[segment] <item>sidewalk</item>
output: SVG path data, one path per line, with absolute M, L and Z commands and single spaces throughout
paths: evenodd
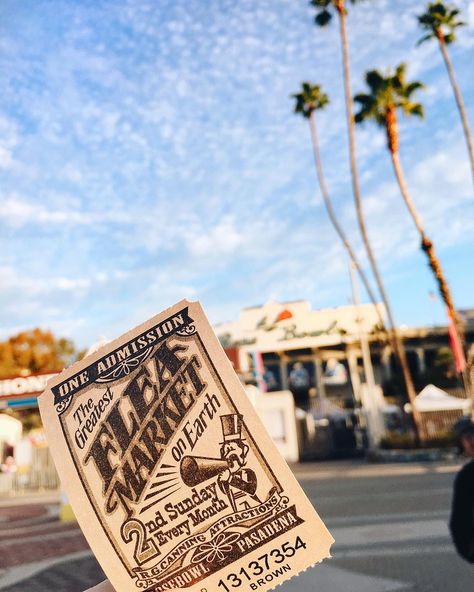
M 24 506 L 36 504 L 59 504 L 60 490 L 52 490 L 50 491 L 45 491 L 33 492 L 29 491 L 24 493 L 15 493 L 14 495 L 8 494 L 4 494 L 0 495 L 0 518 L 3 513 L 1 509 L 11 506 Z
M 430 473 L 453 473 L 457 472 L 464 462 L 463 459 L 458 459 L 441 463 L 425 462 L 401 463 L 383 463 L 379 464 L 369 463 L 364 459 L 353 459 L 347 460 L 308 462 L 291 464 L 290 467 L 296 478 L 301 481 L 312 480 L 325 480 L 333 478 L 355 478 L 393 476 L 410 475 L 418 475 Z
M 90 555 L 89 547 L 77 523 L 60 523 L 59 518 L 59 492 L 38 493 L 0 499 L 0 555 L 1 559 L 0 578 L 0 590 L 18 583 L 31 576 L 55 564 Z

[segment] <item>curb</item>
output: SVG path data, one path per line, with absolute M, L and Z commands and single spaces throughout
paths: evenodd
M 368 463 L 399 463 L 422 462 L 454 461 L 459 460 L 459 454 L 456 448 L 448 448 L 446 449 L 411 449 L 405 450 L 401 449 L 387 450 L 380 449 L 369 451 L 366 456 Z

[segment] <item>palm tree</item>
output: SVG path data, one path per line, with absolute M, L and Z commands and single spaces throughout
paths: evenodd
M 449 7 L 441 2 L 429 3 L 425 13 L 417 17 L 421 28 L 428 32 L 426 35 L 419 40 L 418 45 L 431 39 L 437 39 L 448 73 L 460 115 L 463 127 L 468 150 L 473 178 L 474 182 L 474 149 L 467 116 L 459 87 L 456 80 L 454 70 L 446 46 L 454 42 L 456 38 L 455 33 L 456 29 L 466 24 L 457 18 L 460 13 L 458 9 Z
M 423 105 L 412 100 L 412 95 L 418 90 L 423 88 L 423 84 L 417 81 L 408 83 L 405 78 L 406 65 L 400 64 L 393 74 L 389 74 L 385 77 L 376 70 L 367 72 L 365 79 L 370 90 L 370 94 L 358 94 L 353 98 L 360 106 L 360 110 L 355 117 L 356 123 L 360 123 L 368 119 L 373 119 L 377 124 L 385 129 L 387 138 L 387 145 L 391 158 L 396 178 L 403 198 L 421 238 L 421 247 L 428 257 L 429 264 L 435 276 L 442 297 L 450 315 L 459 330 L 459 324 L 450 290 L 439 261 L 436 255 L 432 241 L 427 237 L 420 217 L 410 196 L 399 157 L 399 138 L 397 116 L 398 109 L 406 116 L 424 117 Z
M 400 363 L 407 392 L 410 402 L 414 401 L 416 394 L 408 364 L 404 347 L 397 330 L 391 307 L 369 239 L 367 231 L 363 212 L 356 160 L 355 127 L 354 122 L 350 76 L 349 50 L 347 37 L 345 0 L 310 0 L 310 4 L 318 10 L 315 20 L 316 24 L 321 27 L 328 25 L 332 18 L 332 8 L 338 13 L 342 49 L 343 65 L 343 73 L 349 146 L 349 158 L 352 182 L 352 186 L 359 229 L 381 297 L 385 307 L 389 323 L 392 347 Z M 421 432 L 422 426 L 414 415 L 416 429 L 421 439 L 425 436 Z M 353 5 L 359 0 L 350 0 Z
M 301 92 L 291 96 L 295 99 L 295 105 L 294 112 L 300 114 L 305 118 L 309 120 L 312 144 L 316 171 L 323 199 L 329 218 L 346 250 L 358 273 L 370 299 L 374 306 L 378 316 L 380 328 L 384 326 L 384 321 L 377 305 L 376 299 L 367 277 L 344 231 L 340 225 L 333 207 L 330 195 L 325 181 L 319 145 L 315 116 L 315 112 L 325 108 L 329 103 L 329 98 L 327 94 L 322 91 L 320 85 L 311 84 L 307 82 L 303 82 L 301 88 Z

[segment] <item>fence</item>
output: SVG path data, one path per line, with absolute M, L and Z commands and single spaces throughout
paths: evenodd
M 59 479 L 51 456 L 48 448 L 33 448 L 31 465 L 24 469 L 22 468 L 14 473 L 0 473 L 0 495 L 14 495 L 18 493 L 58 489 L 60 485 Z
M 451 432 L 453 426 L 457 420 L 461 418 L 463 414 L 462 410 L 458 409 L 456 410 L 428 411 L 424 411 L 420 413 L 422 422 L 425 430 L 425 433 L 428 439 L 437 439 L 445 437 L 448 437 Z

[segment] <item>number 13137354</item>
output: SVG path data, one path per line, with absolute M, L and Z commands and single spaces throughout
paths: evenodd
M 298 535 L 293 544 L 287 541 L 256 559 L 249 562 L 246 566 L 241 568 L 237 573 L 231 572 L 224 579 L 220 579 L 218 583 L 218 588 L 226 592 L 236 589 L 244 585 L 249 586 L 251 590 L 256 590 L 260 587 L 271 582 L 288 571 L 290 571 L 290 567 L 286 561 L 297 553 L 299 549 L 305 549 L 306 545 Z

